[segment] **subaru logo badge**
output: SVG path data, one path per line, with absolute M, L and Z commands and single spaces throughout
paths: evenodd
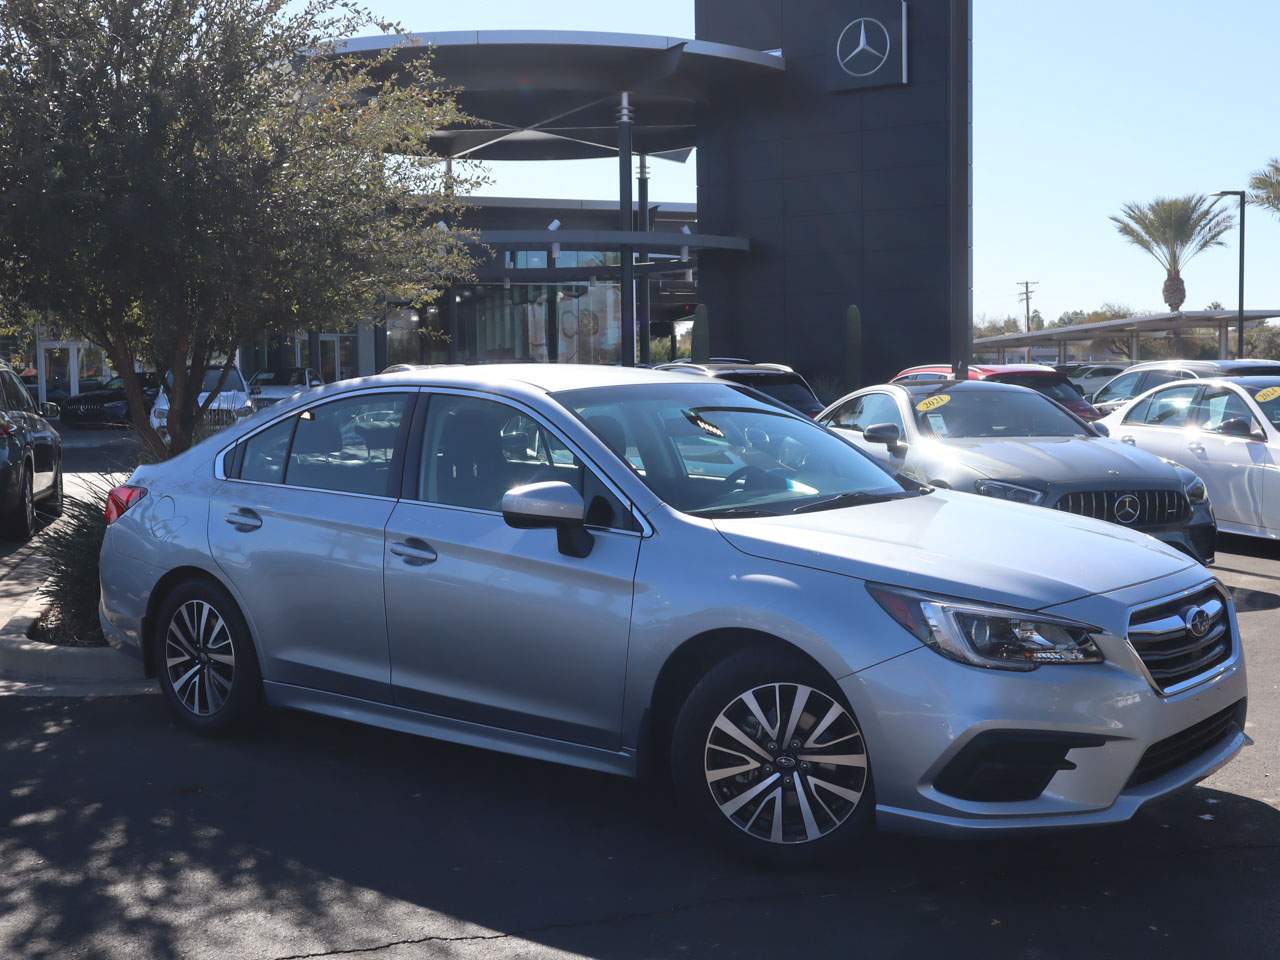
M 1211 621 L 1209 613 L 1202 606 L 1193 606 L 1184 613 L 1183 618 L 1187 629 L 1194 638 L 1201 639 L 1209 632 Z

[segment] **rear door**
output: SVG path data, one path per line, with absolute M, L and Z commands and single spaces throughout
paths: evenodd
M 53 485 L 57 467 L 59 439 L 51 425 L 37 411 L 35 403 L 17 375 L 9 370 L 0 370 L 0 377 L 9 417 L 17 426 L 31 447 L 34 466 L 32 480 L 33 494 L 38 497 L 48 491 Z
M 390 701 L 390 669 L 383 590 L 384 531 L 398 497 L 405 438 L 417 391 L 377 389 L 328 400 L 263 428 L 239 444 L 229 479 L 220 482 L 210 505 L 209 536 L 213 556 L 244 602 L 263 650 L 263 673 L 266 680 L 376 701 Z
M 1266 441 L 1266 428 L 1259 422 L 1245 398 L 1233 388 L 1220 385 L 1205 386 L 1197 405 L 1198 432 L 1189 437 L 1187 465 L 1204 480 L 1218 520 L 1255 527 L 1266 527 L 1267 476 L 1276 474 L 1271 451 Z M 1248 423 L 1256 435 L 1240 436 L 1224 432 L 1223 425 L 1233 421 Z

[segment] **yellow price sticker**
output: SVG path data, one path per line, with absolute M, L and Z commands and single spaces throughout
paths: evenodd
M 926 413 L 938 409 L 948 404 L 951 400 L 950 395 L 946 394 L 932 396 L 920 402 L 915 406 L 918 412 Z
M 1280 386 L 1272 386 L 1259 391 L 1255 396 L 1255 400 L 1260 404 L 1269 402 L 1280 397 Z

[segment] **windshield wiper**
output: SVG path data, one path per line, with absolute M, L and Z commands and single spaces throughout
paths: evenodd
M 885 493 L 851 492 L 841 493 L 816 502 L 803 505 L 791 510 L 792 514 L 800 514 L 840 508 L 880 503 L 901 499 L 924 494 L 909 493 L 905 492 Z
M 736 506 L 723 508 L 712 508 L 691 512 L 696 516 L 710 519 L 729 518 L 746 518 L 775 517 L 780 515 L 778 512 L 750 506 Z

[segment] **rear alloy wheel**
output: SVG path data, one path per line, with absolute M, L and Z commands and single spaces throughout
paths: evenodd
M 58 467 L 53 488 L 41 505 L 41 512 L 53 519 L 61 517 L 64 511 L 64 484 L 62 467 Z
M 164 603 L 156 622 L 155 661 L 163 690 L 173 711 L 184 724 L 204 732 L 223 732 L 244 724 L 256 714 L 261 700 L 261 680 L 254 651 L 242 616 L 229 596 L 215 584 L 191 580 L 175 589 Z
M 700 809 L 722 839 L 750 854 L 777 861 L 792 862 L 819 859 L 843 848 L 870 827 L 874 799 L 869 761 L 861 729 L 833 683 L 805 660 L 764 648 L 744 651 L 714 667 L 692 692 L 678 719 L 672 751 L 673 773 L 684 801 Z
M 30 540 L 34 535 L 36 528 L 36 517 L 31 473 L 24 464 L 20 469 L 18 481 L 18 497 L 12 513 L 4 521 L 4 532 L 9 538 L 20 541 Z

